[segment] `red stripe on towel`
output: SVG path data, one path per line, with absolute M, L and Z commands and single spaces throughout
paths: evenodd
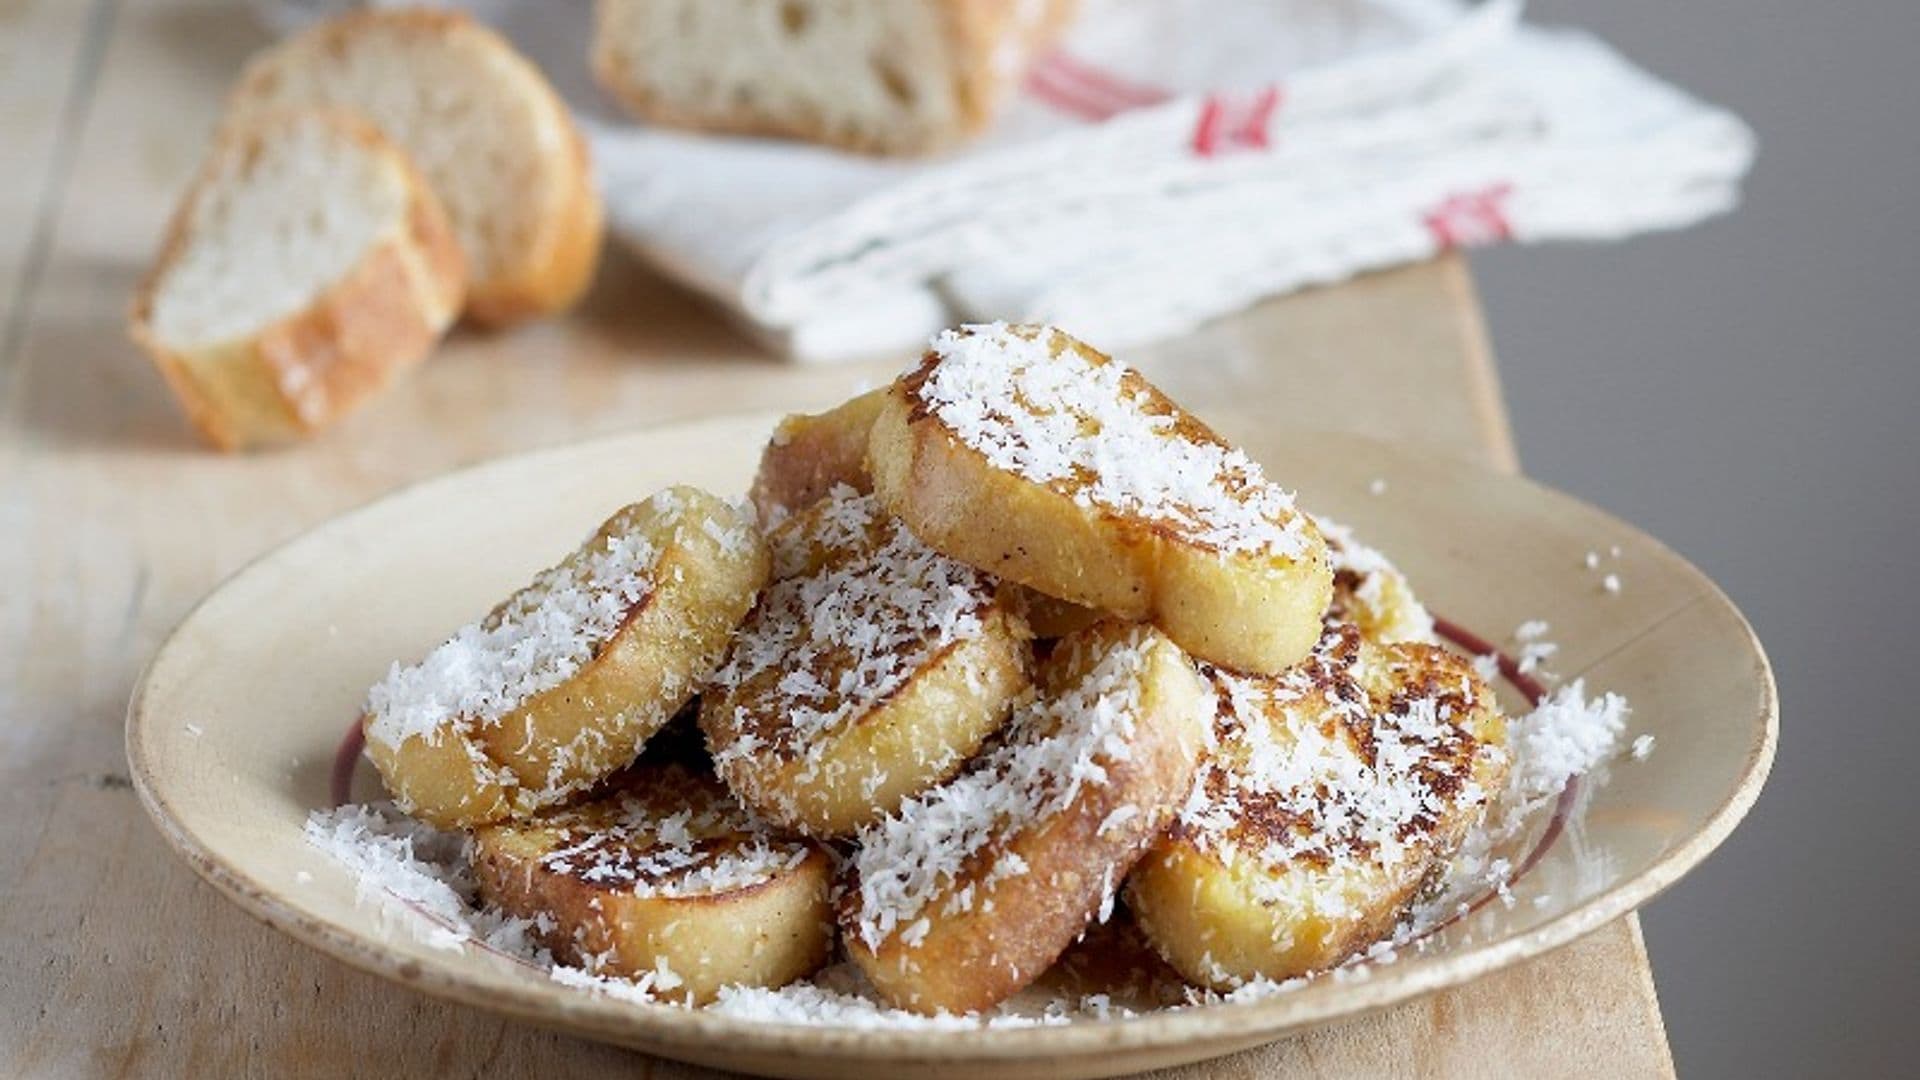
M 1500 182 L 1478 191 L 1451 195 L 1422 216 L 1422 222 L 1442 249 L 1482 246 L 1511 239 L 1512 231 L 1505 204 L 1514 189 L 1510 183 Z
M 1191 142 L 1192 152 L 1203 157 L 1212 157 L 1225 153 L 1247 151 L 1264 151 L 1271 148 L 1270 127 L 1284 95 L 1277 83 L 1261 89 L 1245 100 L 1219 92 L 1204 99 Z
M 1056 51 L 1041 58 L 1030 68 L 1025 83 L 1027 91 L 1052 107 L 1090 121 L 1103 121 L 1124 112 L 1162 102 L 1171 97 L 1166 91 L 1133 82 Z
M 1054 51 L 1041 61 L 1041 65 L 1059 73 L 1063 77 L 1100 92 L 1108 100 L 1122 102 L 1131 107 L 1143 107 L 1161 103 L 1173 96 L 1164 89 L 1132 81 L 1061 51 Z

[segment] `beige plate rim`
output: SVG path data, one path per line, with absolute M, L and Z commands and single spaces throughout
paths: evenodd
M 347 928 L 308 917 L 241 866 L 210 849 L 181 819 L 169 801 L 169 778 L 155 770 L 149 693 L 169 665 L 173 645 L 215 597 L 293 548 L 395 501 L 413 498 L 437 485 L 470 481 L 491 471 L 524 467 L 626 442 L 774 418 L 734 415 L 696 420 L 497 458 L 406 486 L 342 514 L 252 560 L 197 603 L 159 648 L 136 687 L 127 712 L 126 745 L 134 788 L 164 838 L 198 874 L 258 920 L 351 966 L 450 1001 L 482 1007 L 523 1019 L 668 1053 L 681 1049 L 696 1057 L 722 1056 L 728 1050 L 823 1059 L 941 1063 L 1068 1059 L 1090 1054 L 1175 1045 L 1198 1038 L 1217 1045 L 1251 1046 L 1300 1029 L 1385 1008 L 1470 980 L 1571 943 L 1646 903 L 1697 865 L 1728 836 L 1753 804 L 1770 770 L 1778 738 L 1778 705 L 1772 670 L 1750 626 L 1720 589 L 1676 552 L 1586 503 L 1526 479 L 1461 462 L 1458 467 L 1532 489 L 1531 494 L 1608 520 L 1696 577 L 1706 601 L 1723 606 L 1739 622 L 1761 681 L 1756 731 L 1734 788 L 1696 831 L 1649 866 L 1534 930 L 1444 955 L 1402 959 L 1387 977 L 1346 984 L 1344 993 L 1301 1002 L 1296 995 L 1097 1022 L 1041 1027 L 942 1031 L 846 1028 L 767 1024 L 670 1006 L 638 1005 L 585 994 L 554 995 L 527 987 L 484 984 L 395 954 Z M 1342 433 L 1325 436 L 1408 456 L 1405 445 Z

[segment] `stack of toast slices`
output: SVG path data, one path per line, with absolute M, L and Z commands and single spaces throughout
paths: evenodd
M 746 503 L 676 487 L 619 512 L 566 560 L 413 664 L 399 664 L 371 691 L 363 722 L 368 751 L 400 809 L 440 828 L 467 830 L 484 901 L 530 921 L 555 959 L 700 1005 L 730 987 L 780 987 L 844 957 L 885 1005 L 922 1014 L 980 1014 L 1036 982 L 1088 931 L 1117 917 L 1190 985 L 1220 990 L 1328 970 L 1388 938 L 1501 788 L 1508 763 L 1504 718 L 1471 663 L 1431 643 L 1432 623 L 1401 573 L 1341 526 L 1309 516 L 1262 468 L 1127 367 L 1054 328 L 992 324 L 944 332 L 899 380 L 821 415 L 788 417 L 774 432 Z M 697 740 L 658 737 L 697 726 Z

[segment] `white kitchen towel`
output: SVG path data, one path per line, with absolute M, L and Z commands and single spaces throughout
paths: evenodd
M 1599 239 L 1688 224 L 1731 207 L 1752 155 L 1752 136 L 1738 119 L 1660 82 L 1588 36 L 1518 25 L 1519 0 L 1092 0 L 1065 38 L 1039 59 L 992 135 L 957 154 L 931 161 L 884 161 L 779 141 L 695 136 L 588 117 L 615 231 L 646 258 L 735 311 L 772 344 L 800 360 L 828 360 L 907 348 L 956 319 L 1044 318 L 1112 348 L 1149 342 L 1276 293 L 1426 256 L 1442 248 L 1508 240 Z
M 916 348 L 933 331 L 959 320 L 1047 319 L 1108 348 L 1149 342 L 1278 293 L 1428 256 L 1448 246 L 1607 238 L 1686 225 L 1731 208 L 1751 159 L 1754 139 L 1740 120 L 1640 71 L 1593 37 L 1520 24 L 1521 0 L 1083 0 L 1081 18 L 1038 59 L 989 135 L 953 154 L 928 160 L 881 160 L 788 141 L 702 135 L 647 127 L 623 117 L 592 85 L 586 69 L 588 3 L 468 0 L 539 60 L 583 121 L 606 194 L 612 231 L 642 257 L 728 308 L 775 349 L 802 361 L 834 360 Z

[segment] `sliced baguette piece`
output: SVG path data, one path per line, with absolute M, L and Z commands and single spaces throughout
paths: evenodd
M 402 151 L 369 124 L 348 113 L 318 110 L 266 112 L 225 132 L 177 209 L 154 267 L 138 292 L 130 316 L 130 335 L 149 353 L 197 428 L 223 450 L 286 441 L 319 431 L 362 403 L 429 352 L 458 313 L 465 282 L 463 261 L 439 202 Z
M 1061 640 L 1041 668 L 1038 694 L 1016 712 L 1001 741 L 954 780 L 909 801 L 895 813 L 862 831 L 840 913 L 846 951 L 887 1003 L 920 1013 L 971 1013 L 998 1004 L 1039 977 L 1090 924 L 1106 915 L 1128 870 L 1147 851 L 1190 791 L 1212 711 L 1211 695 L 1183 651 L 1151 626 L 1109 621 Z
M 1281 677 L 1246 676 L 1206 667 L 1219 697 L 1212 751 L 1174 824 L 1127 881 L 1128 908 L 1156 948 L 1187 980 L 1224 991 L 1256 978 L 1282 980 L 1332 968 L 1390 935 L 1429 874 L 1441 867 L 1502 785 L 1507 765 L 1505 726 L 1492 693 L 1462 657 L 1425 643 L 1374 645 L 1353 624 L 1332 624 L 1312 657 Z
M 411 155 L 442 201 L 468 263 L 471 280 L 465 313 L 483 323 L 501 325 L 563 309 L 575 303 L 589 284 L 600 253 L 604 212 L 583 141 L 566 108 L 538 69 L 501 36 L 457 10 L 403 9 L 358 12 L 322 23 L 265 51 L 248 64 L 229 103 L 230 116 L 242 119 L 261 109 L 316 104 L 355 110 L 375 123 Z
M 577 550 L 476 623 L 463 628 L 415 665 L 396 665 L 370 692 L 364 723 L 368 753 L 401 809 L 439 827 L 470 827 L 564 803 L 633 761 L 646 742 L 686 705 L 717 666 L 770 571 L 768 547 L 745 511 L 695 488 L 669 488 L 614 515 Z
M 680 764 L 641 764 L 617 778 L 611 791 L 584 805 L 547 811 L 529 820 L 488 826 L 475 831 L 470 855 L 483 898 L 507 912 L 533 921 L 539 939 L 561 961 L 599 975 L 640 981 L 659 998 L 707 1004 L 726 986 L 777 987 L 804 976 L 824 963 L 833 945 L 832 862 L 822 849 L 803 841 L 780 837 L 753 820 L 712 777 Z
M 1017 698 L 1029 688 L 1030 655 L 1026 625 L 991 576 L 932 551 L 866 496 L 842 485 L 774 531 L 775 579 L 735 638 L 727 658 L 702 698 L 701 724 L 718 771 L 741 800 L 772 823 L 817 837 L 843 837 L 897 808 L 904 800 L 954 774 L 1005 721 Z
M 1018 83 L 1029 55 L 1067 22 L 1074 0 L 891 0 L 884 4 L 850 0 L 599 0 L 592 54 L 592 67 L 602 87 L 639 117 L 655 123 L 704 131 L 799 138 L 860 152 L 903 155 L 922 154 L 954 145 L 986 128 Z
M 937 337 L 918 368 L 899 379 L 873 427 L 868 458 L 877 497 L 934 549 L 1047 595 L 1127 619 L 1151 620 L 1192 655 L 1239 670 L 1277 674 L 1306 656 L 1318 638 L 1333 586 L 1326 546 L 1312 520 L 1242 452 L 1233 448 L 1134 371 L 1054 328 L 995 324 L 951 330 Z

